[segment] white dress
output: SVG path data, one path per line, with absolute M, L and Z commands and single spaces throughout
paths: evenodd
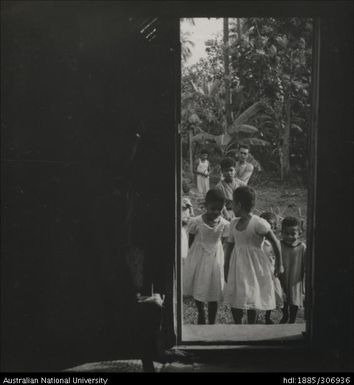
M 253 214 L 245 230 L 240 231 L 235 228 L 240 218 L 236 218 L 230 222 L 230 235 L 228 241 L 235 244 L 234 246 L 230 260 L 228 276 L 224 289 L 224 302 L 234 308 L 245 309 L 272 310 L 276 308 L 272 268 L 272 264 L 262 248 L 265 234 L 269 232 L 271 228 L 267 221 Z
M 195 299 L 202 302 L 208 302 L 221 301 L 224 282 L 224 252 L 221 240 L 222 237 L 228 237 L 229 233 L 229 222 L 221 217 L 218 224 L 214 227 L 207 226 L 201 215 L 191 219 L 188 225 L 188 232 L 196 235 L 188 254 L 185 264 L 183 282 L 183 294 L 187 296 L 191 296 Z
M 205 196 L 209 189 L 209 176 L 205 176 L 197 174 L 197 186 L 198 192 L 204 196 Z M 209 166 L 209 161 L 207 160 L 202 161 L 200 158 L 199 161 L 197 168 L 197 171 L 204 174 L 208 172 Z

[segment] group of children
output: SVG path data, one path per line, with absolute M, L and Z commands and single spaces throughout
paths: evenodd
M 256 323 L 258 311 L 265 311 L 265 324 L 272 324 L 271 311 L 281 307 L 283 315 L 279 323 L 295 323 L 298 309 L 303 306 L 305 267 L 305 244 L 300 241 L 301 225 L 296 217 L 285 217 L 281 224 L 281 242 L 277 239 L 274 233 L 277 226 L 277 218 L 272 212 L 266 212 L 259 216 L 253 214 L 257 194 L 252 188 L 234 179 L 234 167 L 232 159 L 224 159 L 221 163 L 223 178 L 214 188 L 207 191 L 205 198 L 205 213 L 194 217 L 191 201 L 185 198 L 183 202 L 182 226 L 182 243 L 183 277 L 183 294 L 194 298 L 198 313 L 198 324 L 206 324 L 205 304 L 208 303 L 208 324 L 215 324 L 219 303 L 229 304 L 235 324 L 241 324 L 246 309 L 248 324 Z

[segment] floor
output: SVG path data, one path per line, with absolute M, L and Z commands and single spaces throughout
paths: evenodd
M 306 328 L 306 324 L 302 324 L 268 325 L 259 324 L 255 325 L 184 325 L 182 331 L 182 341 L 189 342 L 226 343 L 235 342 L 239 343 L 256 342 L 284 342 L 294 340 L 301 340 Z
M 306 324 L 296 324 L 292 325 L 184 325 L 183 330 L 184 342 L 188 341 L 189 345 L 187 343 L 177 348 L 188 351 L 192 355 L 196 353 L 198 357 L 196 361 L 192 359 L 188 362 L 172 362 L 166 363 L 154 362 L 155 371 L 159 373 L 168 372 L 249 372 L 259 371 L 264 372 L 285 371 L 290 368 L 288 358 L 280 352 L 275 353 L 278 357 L 275 362 L 270 363 L 268 359 L 275 348 L 276 352 L 279 346 L 294 351 L 295 357 L 297 353 L 292 342 L 302 342 Z M 66 372 L 107 373 L 130 372 L 143 372 L 141 360 L 117 360 L 110 361 L 87 363 L 66 370 Z M 257 351 L 257 346 L 254 346 L 255 351 L 246 353 L 252 343 L 259 346 L 261 350 Z M 265 348 L 265 340 L 268 344 Z M 216 356 L 214 350 L 218 350 Z M 302 365 L 306 365 L 306 361 Z
M 138 372 L 143 372 L 141 361 L 137 360 L 121 360 L 117 361 L 112 361 L 92 363 L 86 364 L 66 370 L 66 372 L 95 373 L 116 373 L 123 372 L 127 373 Z M 177 362 L 164 364 L 155 362 L 154 365 L 156 373 L 173 372 L 182 372 L 186 373 L 195 372 L 239 372 L 239 369 L 230 364 L 220 364 L 194 363 L 186 364 Z

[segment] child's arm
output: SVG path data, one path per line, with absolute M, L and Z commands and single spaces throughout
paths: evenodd
M 226 206 L 224 206 L 222 210 L 222 215 L 226 220 L 230 221 L 232 219 L 228 212 L 228 209 L 227 211 Z
M 239 187 L 247 185 L 247 183 L 241 179 L 235 177 L 236 182 L 238 186 Z
M 265 237 L 271 244 L 272 245 L 275 256 L 275 270 L 274 274 L 276 277 L 283 273 L 284 271 L 282 258 L 280 245 L 278 240 L 274 234 L 272 230 L 270 230 L 265 236 Z
M 229 269 L 229 266 L 231 254 L 234 247 L 234 243 L 228 242 L 226 242 L 225 245 L 225 252 L 224 271 L 224 277 L 226 283 L 227 281 Z

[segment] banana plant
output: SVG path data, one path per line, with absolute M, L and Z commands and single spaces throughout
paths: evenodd
M 269 144 L 268 142 L 259 138 L 252 136 L 258 133 L 258 129 L 254 126 L 247 123 L 258 116 L 264 109 L 263 101 L 259 101 L 252 105 L 240 114 L 237 117 L 227 129 L 226 134 L 214 135 L 203 131 L 195 135 L 191 138 L 194 143 L 205 144 L 207 141 L 216 143 L 219 147 L 223 155 L 227 155 L 231 152 L 234 152 L 237 144 L 246 144 L 254 146 L 265 146 Z M 249 137 L 240 138 L 240 133 L 248 135 Z

